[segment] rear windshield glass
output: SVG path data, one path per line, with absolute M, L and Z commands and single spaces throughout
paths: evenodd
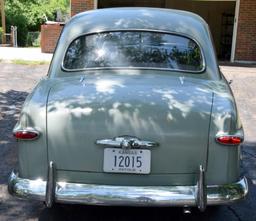
M 114 32 L 109 32 L 99 33 L 81 36 L 71 43 L 65 55 L 63 63 L 63 68 L 68 71 L 91 69 L 92 68 L 143 68 L 166 69 L 185 71 L 199 72 L 203 70 L 204 66 L 203 58 L 200 48 L 195 41 L 183 36 L 156 32 L 136 31 L 116 31 Z

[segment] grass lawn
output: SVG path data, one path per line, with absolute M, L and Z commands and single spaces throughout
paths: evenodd
M 50 64 L 50 62 L 48 61 L 31 61 L 27 60 L 15 59 L 16 60 L 11 60 L 11 63 L 15 64 L 26 65 L 41 65 Z

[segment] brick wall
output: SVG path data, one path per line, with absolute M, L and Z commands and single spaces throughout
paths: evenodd
M 59 24 L 53 24 L 51 25 L 42 25 L 41 28 L 41 51 L 44 53 L 53 53 L 54 51 L 63 26 Z M 94 0 L 71 0 L 71 16 L 73 16 L 81 12 L 94 9 Z
M 63 26 L 59 24 L 52 24 L 50 25 L 42 25 L 41 28 L 41 51 L 44 53 L 53 53 L 55 49 L 58 39 L 62 30 Z
M 256 0 L 240 0 L 240 9 L 238 23 L 237 40 L 236 45 L 236 49 L 235 60 L 250 61 L 256 61 Z
M 73 16 L 81 12 L 94 9 L 94 0 L 71 0 L 71 16 Z

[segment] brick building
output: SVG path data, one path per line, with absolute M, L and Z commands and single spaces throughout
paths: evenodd
M 135 0 L 71 0 L 71 14 L 72 16 L 78 13 L 89 10 L 102 8 L 115 7 L 131 7 L 135 6 L 140 7 L 154 7 L 178 9 L 182 10 L 191 11 L 198 14 L 206 20 L 211 29 L 218 56 L 220 60 L 227 60 L 251 63 L 251 62 L 256 63 L 256 0 Z M 57 31 L 55 28 L 54 34 L 55 36 Z M 54 44 L 53 40 L 50 41 Z
M 63 27 L 63 24 L 59 23 L 60 24 L 56 23 L 57 24 L 45 24 L 41 26 L 41 51 L 45 53 L 53 53 L 53 52 L 55 48 L 59 37 Z

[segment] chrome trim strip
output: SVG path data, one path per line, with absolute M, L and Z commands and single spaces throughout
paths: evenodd
M 68 69 L 63 66 L 62 69 L 63 70 L 66 72 L 72 73 L 73 72 L 81 72 L 90 71 L 107 70 L 148 70 L 165 71 L 178 72 L 185 73 L 200 74 L 204 72 L 205 70 L 205 66 L 202 70 L 198 71 L 185 70 L 177 69 L 164 68 L 146 67 L 100 67 L 92 68 L 74 69 Z
M 68 72 L 79 72 L 83 71 L 100 70 L 114 70 L 118 69 L 135 70 L 151 70 L 170 71 L 175 72 L 175 71 L 183 73 L 189 73 L 198 74 L 203 73 L 206 69 L 206 63 L 205 54 L 203 49 L 201 45 L 192 35 L 184 34 L 185 33 L 171 31 L 154 29 L 138 29 L 135 28 L 131 29 L 116 29 L 104 30 L 100 30 L 96 32 L 91 32 L 83 33 L 77 36 L 71 40 L 69 44 L 67 44 L 62 57 L 61 68 L 63 71 Z M 72 69 L 68 69 L 64 67 L 64 60 L 69 47 L 75 40 L 83 36 L 85 36 L 109 32 L 126 32 L 124 31 L 137 32 L 152 32 L 166 34 L 174 35 L 184 37 L 189 39 L 193 41 L 198 45 L 201 52 L 202 60 L 202 69 L 198 71 L 186 70 L 175 69 L 167 68 L 159 68 L 149 67 L 151 68 L 143 67 L 106 67 L 100 68 L 102 67 L 92 68 Z
M 57 182 L 55 190 L 56 191 L 55 202 L 77 204 L 102 205 L 133 206 L 197 206 L 196 199 L 196 192 L 197 186 L 119 186 L 103 185 L 85 184 L 73 183 Z M 243 198 L 248 193 L 248 185 L 245 177 L 235 183 L 224 185 L 213 185 L 207 186 L 207 205 L 214 205 L 225 204 L 233 202 Z M 20 198 L 24 198 L 35 199 L 43 201 L 45 200 L 46 188 L 46 181 L 38 180 L 32 180 L 19 178 L 17 173 L 12 172 L 8 184 L 9 193 Z

